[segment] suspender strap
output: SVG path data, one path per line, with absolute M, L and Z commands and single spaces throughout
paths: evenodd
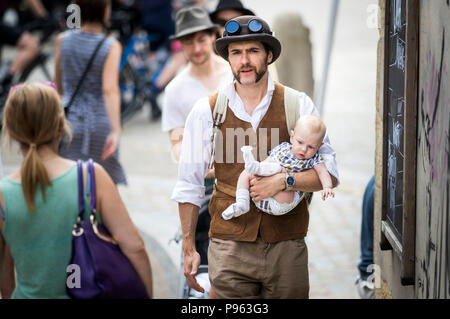
M 298 92 L 293 89 L 286 86 L 285 85 L 284 95 L 285 107 L 286 121 L 288 132 L 289 135 L 291 130 L 294 130 L 296 122 L 300 116 L 299 113 L 299 98 L 297 93 Z
M 216 146 L 217 135 L 219 132 L 221 126 L 225 120 L 226 116 L 227 109 L 228 103 L 228 99 L 225 94 L 224 94 L 219 91 L 215 106 L 213 112 L 213 134 L 211 142 L 212 144 L 210 160 L 208 167 L 209 169 L 213 168 Z

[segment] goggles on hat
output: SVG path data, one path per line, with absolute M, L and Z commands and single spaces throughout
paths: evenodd
M 239 34 L 241 29 L 246 26 L 251 33 L 266 33 L 272 35 L 272 32 L 265 29 L 264 29 L 263 25 L 261 21 L 255 18 L 249 21 L 248 24 L 241 24 L 234 20 L 231 20 L 226 23 L 225 26 L 224 36 L 232 35 L 236 35 Z

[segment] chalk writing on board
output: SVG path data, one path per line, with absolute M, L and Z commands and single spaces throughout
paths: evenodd
M 384 186 L 386 190 L 386 218 L 397 237 L 401 240 L 402 235 L 403 213 L 403 175 L 404 153 L 404 112 L 405 100 L 404 96 L 405 82 L 405 76 L 406 22 L 406 0 L 394 0 L 390 2 L 390 16 L 388 28 L 388 37 L 387 48 L 388 52 L 387 75 L 387 116 L 385 124 L 387 127 L 387 161 L 386 174 L 387 180 Z

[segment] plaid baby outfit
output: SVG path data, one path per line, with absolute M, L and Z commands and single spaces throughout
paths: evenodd
M 288 171 L 293 173 L 300 172 L 304 170 L 312 168 L 316 165 L 324 162 L 323 157 L 317 153 L 311 159 L 303 159 L 301 160 L 295 157 L 295 155 L 291 153 L 291 149 L 292 145 L 290 143 L 284 142 L 269 152 L 269 156 L 276 162 L 278 163 Z M 298 205 L 304 196 L 304 192 L 295 191 L 293 203 L 283 204 L 279 203 L 271 197 L 267 199 L 262 200 L 255 204 L 259 209 L 269 214 L 276 215 L 284 215 Z
M 324 162 L 323 157 L 317 152 L 312 158 L 308 159 L 299 159 L 294 156 L 291 152 L 292 145 L 288 142 L 284 142 L 276 147 L 270 151 L 269 155 L 274 161 L 278 163 L 288 171 L 293 173 L 300 172 L 304 170 L 312 168 L 316 165 L 320 163 Z

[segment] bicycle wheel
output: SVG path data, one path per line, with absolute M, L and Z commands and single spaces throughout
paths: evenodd
M 127 61 L 121 71 L 119 75 L 119 83 L 121 98 L 121 117 L 122 123 L 126 122 L 135 113 L 140 109 L 139 104 L 142 99 L 141 95 L 139 92 L 139 80 L 137 75 L 132 65 Z

